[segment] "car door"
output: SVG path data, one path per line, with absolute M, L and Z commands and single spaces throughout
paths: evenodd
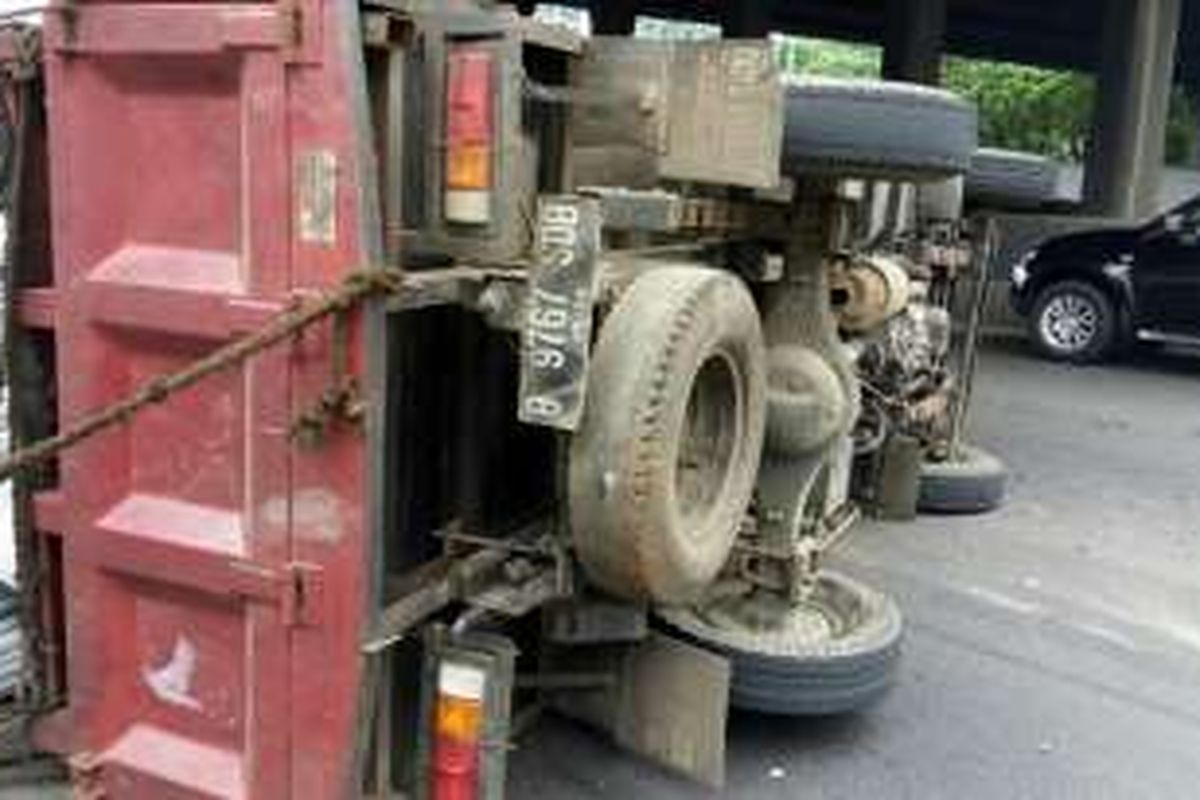
M 1200 336 L 1200 206 L 1169 213 L 1148 226 L 1139 240 L 1133 277 L 1137 302 L 1137 323 L 1139 328 L 1178 335 Z

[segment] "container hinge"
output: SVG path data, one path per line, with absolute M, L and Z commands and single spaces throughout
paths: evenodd
M 323 594 L 323 568 L 313 564 L 293 562 L 284 567 L 280 599 L 283 623 L 288 628 L 314 627 L 320 624 L 320 611 Z

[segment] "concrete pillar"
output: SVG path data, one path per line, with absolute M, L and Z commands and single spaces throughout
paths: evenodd
M 947 0 L 885 0 L 885 41 L 883 65 L 883 78 L 937 85 L 941 82 L 941 64 L 946 30 Z
M 636 27 L 637 7 L 637 0 L 590 0 L 589 7 L 592 20 L 592 30 L 596 35 L 633 36 Z
M 1181 0 L 1108 0 L 1105 12 L 1102 56 L 1097 85 L 1097 99 L 1085 177 L 1084 198 L 1088 213 L 1127 219 L 1139 218 L 1154 211 L 1161 180 L 1170 99 L 1180 19 Z
M 724 38 L 750 38 L 755 39 L 766 38 L 771 32 L 770 17 L 767 8 L 767 3 L 761 0 L 732 3 L 722 3 L 721 23 Z
M 1185 95 L 1194 119 L 1200 119 L 1200 83 L 1190 79 L 1185 85 Z M 1193 169 L 1200 169 L 1200 131 L 1193 130 L 1186 157 L 1183 165 Z

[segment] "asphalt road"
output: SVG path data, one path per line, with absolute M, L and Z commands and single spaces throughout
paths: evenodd
M 1014 472 L 1010 503 L 1000 512 L 981 518 L 924 518 L 913 524 L 869 524 L 852 537 L 839 557 L 842 567 L 896 594 L 910 625 L 899 686 L 880 704 L 857 717 L 825 721 L 790 721 L 736 713 L 729 728 L 728 789 L 722 794 L 700 789 L 622 755 L 592 731 L 548 717 L 513 752 L 510 797 L 552 800 L 686 800 L 722 796 L 755 800 L 863 800 L 1192 800 L 1200 795 L 1200 437 L 1200 357 L 1157 356 L 1133 365 L 1078 370 L 1039 362 L 1012 345 L 985 352 L 972 425 L 974 439 L 1004 457 Z M 0 792 L 2 800 L 66 797 L 49 789 Z
M 880 704 L 855 718 L 826 721 L 792 721 L 738 714 L 730 722 L 727 797 L 756 799 L 989 800 L 1195 800 L 1200 790 L 1200 357 L 1160 355 L 1122 366 L 1078 369 L 1039 362 L 1012 344 L 989 348 L 984 357 L 972 423 L 973 438 L 1006 459 L 1014 473 L 1010 501 L 1003 510 L 982 518 L 924 518 L 913 524 L 869 524 L 853 536 L 839 556 L 844 568 L 896 594 L 907 616 L 908 638 L 899 686 Z M 700 798 L 716 796 L 621 755 L 589 730 L 550 718 L 513 754 L 512 797 L 610 800 Z

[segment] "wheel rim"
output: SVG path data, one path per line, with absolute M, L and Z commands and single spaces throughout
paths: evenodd
M 741 435 L 741 400 L 736 369 L 730 359 L 722 355 L 715 355 L 702 364 L 693 382 L 688 400 L 676 457 L 675 474 L 675 490 L 677 507 L 687 526 L 694 532 L 699 532 L 713 512 L 727 482 L 737 453 L 737 444 Z
M 670 625 L 701 641 L 725 650 L 786 658 L 830 656 L 856 649 L 858 641 L 870 638 L 869 630 L 889 624 L 883 599 L 869 593 L 863 594 L 844 579 L 825 572 L 818 580 L 811 595 L 801 601 L 792 601 L 775 592 L 755 587 L 738 580 L 725 581 L 714 586 L 702 601 L 692 606 L 658 609 L 658 615 Z
M 700 618 L 716 629 L 730 631 L 740 630 L 766 638 L 797 641 L 811 646 L 826 643 L 842 636 L 853 625 L 854 621 L 829 602 L 822 594 L 794 603 L 772 591 L 752 588 L 744 593 L 734 592 L 713 597 L 708 604 L 696 610 Z
M 1040 330 L 1043 340 L 1054 349 L 1065 352 L 1079 352 L 1085 350 L 1095 339 L 1099 331 L 1101 319 L 1101 312 L 1094 302 L 1088 298 L 1077 294 L 1062 294 L 1053 298 L 1044 308 L 1039 323 Z

